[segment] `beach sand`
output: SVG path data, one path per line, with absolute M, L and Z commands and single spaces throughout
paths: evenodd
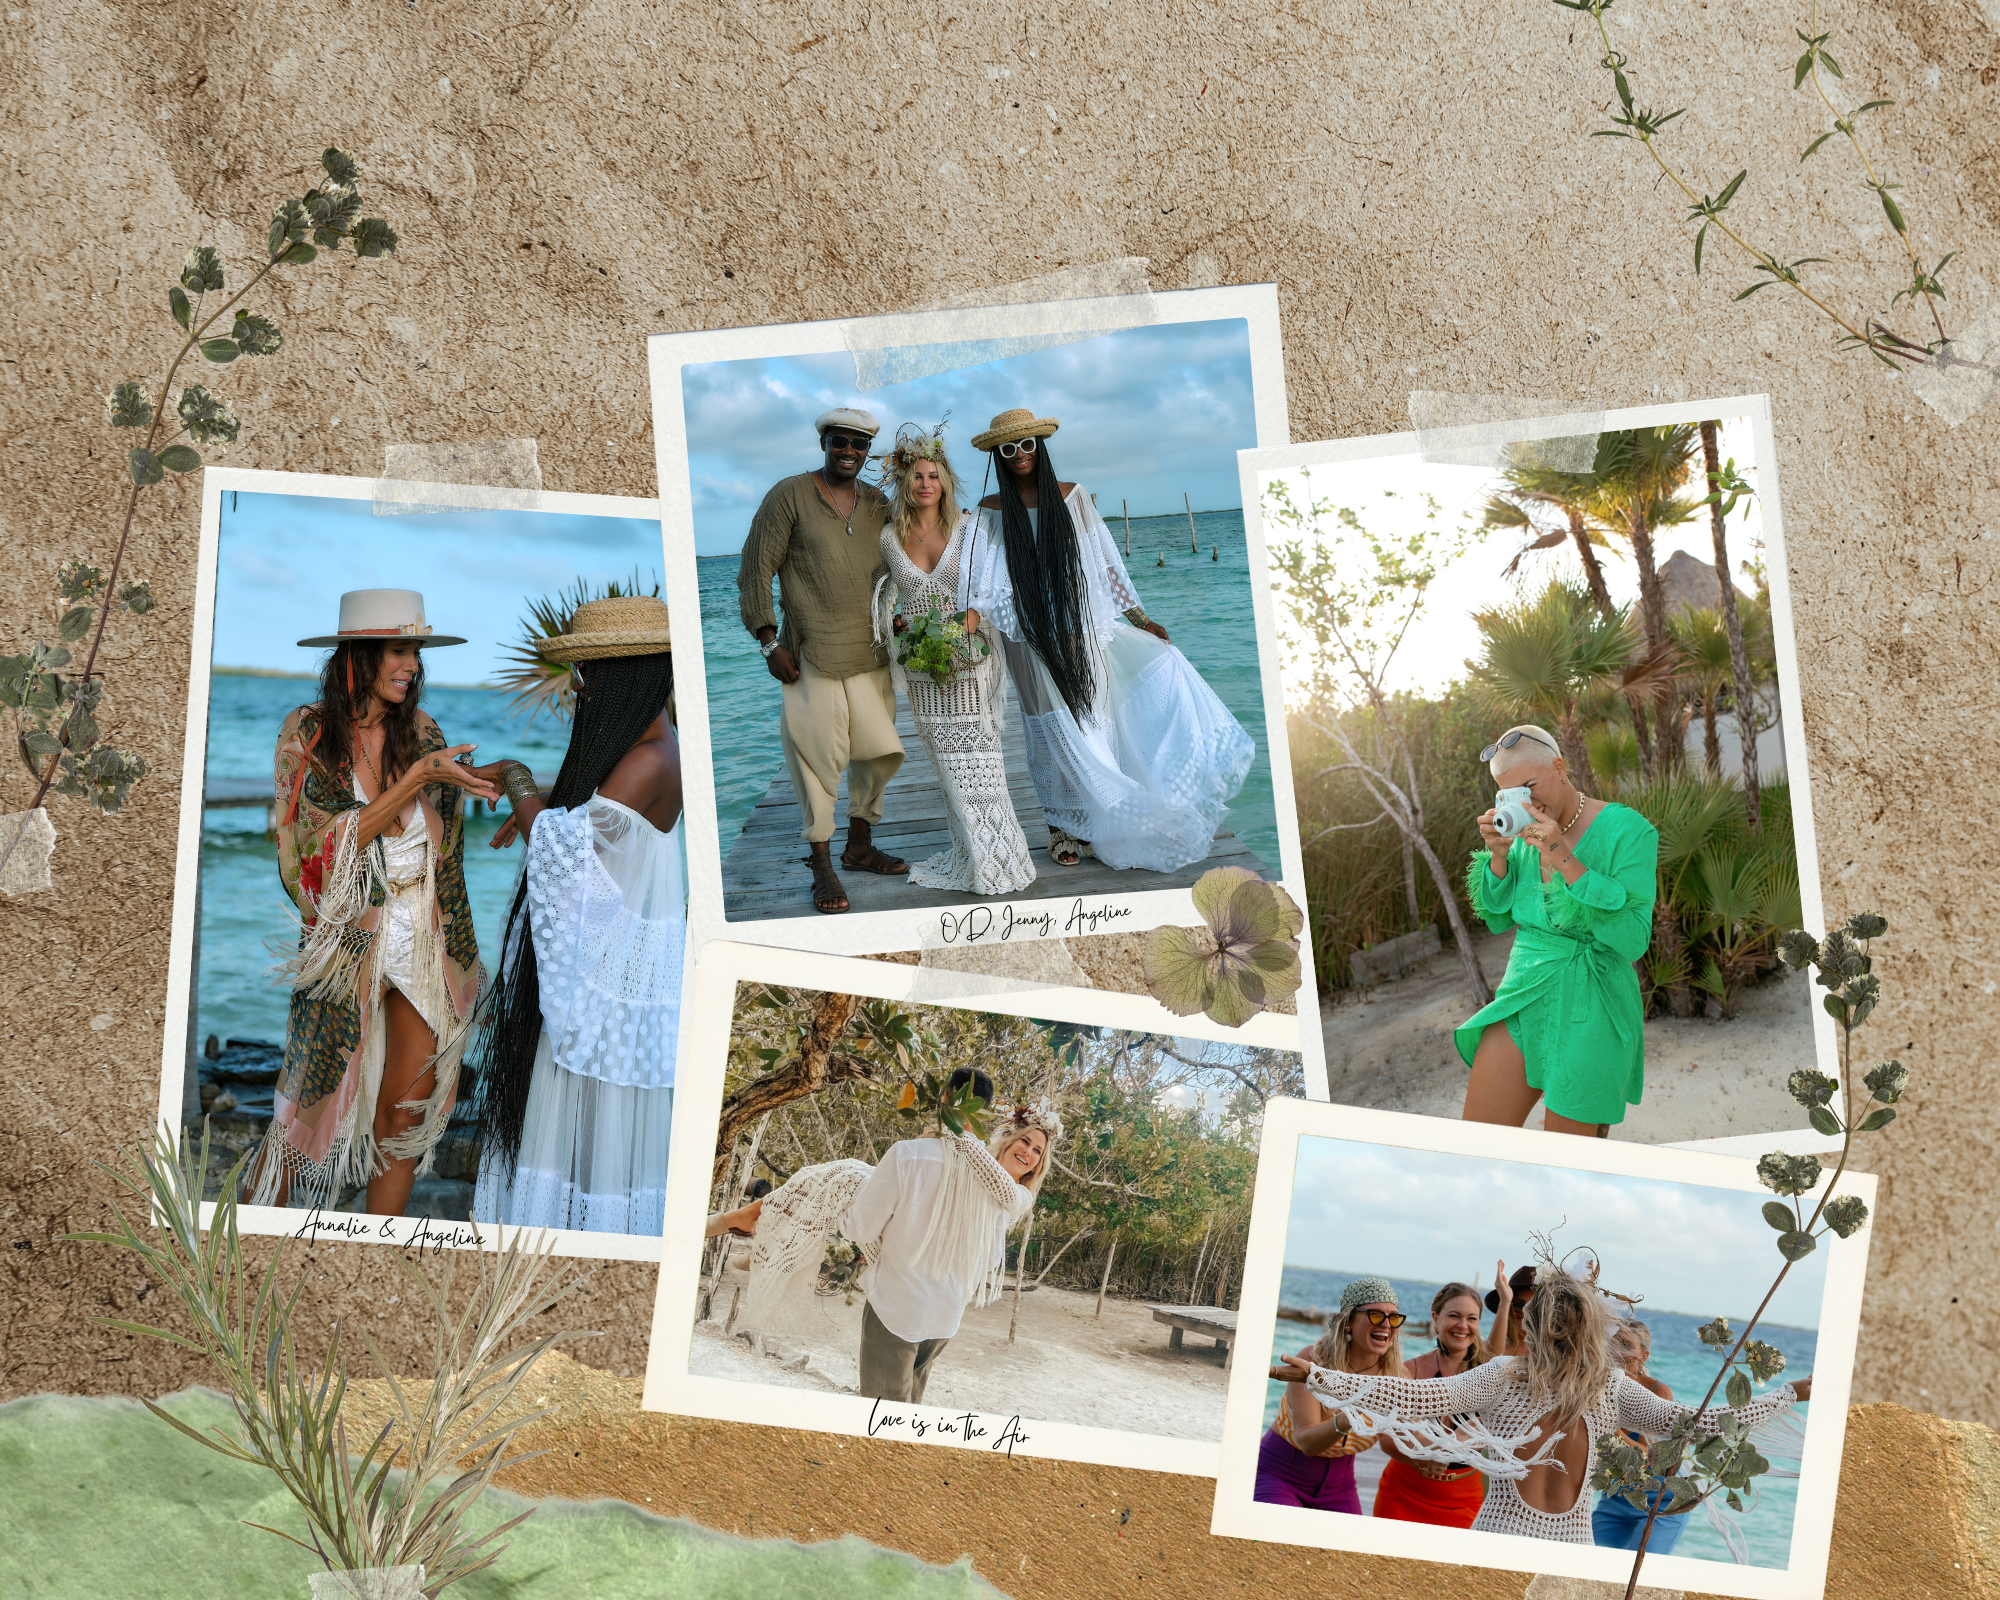
M 1181 1352 L 1168 1349 L 1169 1329 L 1151 1318 L 1150 1303 L 1107 1296 L 1101 1320 L 1093 1316 L 1097 1296 L 1042 1286 L 1023 1295 L 1015 1343 L 1006 1339 L 1015 1297 L 967 1313 L 962 1329 L 937 1358 L 925 1398 L 927 1405 L 1220 1442 L 1226 1395 L 1222 1350 L 1190 1333 Z M 727 1273 L 712 1303 L 718 1321 L 697 1324 L 689 1370 L 699 1375 L 834 1392 L 856 1393 L 863 1300 L 822 1299 L 823 1333 L 777 1341 L 776 1355 L 759 1355 L 745 1337 L 726 1335 L 721 1327 L 743 1276 Z
M 1727 1020 L 1652 1018 L 1645 1023 L 1646 1061 L 1644 1097 L 1611 1132 L 1611 1137 L 1645 1143 L 1667 1143 L 1796 1129 L 1805 1117 L 1784 1087 L 1792 1071 L 1816 1065 L 1809 979 L 1787 971 L 1737 995 L 1738 1015 Z M 1473 1012 L 1464 967 L 1448 939 L 1441 953 L 1397 979 L 1322 1002 L 1322 1026 L 1333 1102 L 1458 1118 L 1469 1074 L 1454 1045 L 1453 1029 Z M 1489 984 L 1498 985 L 1513 935 L 1480 934 L 1475 944 Z

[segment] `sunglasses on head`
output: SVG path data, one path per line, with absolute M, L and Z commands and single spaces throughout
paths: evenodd
M 1482 750 L 1479 757 L 1482 762 L 1491 762 L 1499 752 L 1512 749 L 1523 739 L 1528 739 L 1559 754 L 1548 741 L 1526 730 L 1513 730 Z
M 1399 1329 L 1407 1320 L 1406 1314 L 1384 1312 L 1377 1309 L 1368 1309 L 1361 1312 L 1366 1318 L 1372 1327 L 1381 1328 L 1386 1324 L 1391 1330 Z
M 848 435 L 830 431 L 822 436 L 823 445 L 829 450 L 854 449 L 866 452 L 871 449 L 873 441 L 870 436 Z
M 1037 449 L 1037 440 L 1032 437 L 1020 441 L 1003 443 L 997 447 L 997 454 L 1003 459 L 1010 460 L 1019 455 L 1033 455 Z

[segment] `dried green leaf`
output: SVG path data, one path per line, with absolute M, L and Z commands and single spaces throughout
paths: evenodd
M 245 356 L 265 356 L 275 353 L 282 345 L 283 335 L 277 326 L 263 317 L 238 310 L 229 336 Z
M 1789 1261 L 1797 1261 L 1809 1254 L 1816 1248 L 1816 1241 L 1811 1234 L 1800 1231 L 1792 1231 L 1780 1236 L 1778 1246 L 1782 1255 Z
M 1727 1404 L 1732 1408 L 1741 1408 L 1748 1405 L 1752 1397 L 1753 1390 L 1749 1375 L 1739 1370 L 1730 1372 L 1726 1386 Z
M 358 165 L 352 156 L 337 147 L 328 147 L 323 153 L 321 159 L 322 166 L 330 181 L 337 185 L 353 185 L 360 176 Z
M 169 299 L 170 311 L 177 324 L 185 331 L 190 328 L 191 309 L 187 294 L 179 287 L 175 287 L 170 290 Z
M 1710 223 L 1704 222 L 1697 235 L 1694 245 L 1694 269 L 1698 276 L 1701 271 L 1703 251 L 1705 237 Z
M 1809 1121 L 1814 1130 L 1824 1136 L 1831 1138 L 1839 1136 L 1843 1130 L 1840 1120 L 1827 1106 L 1812 1106 L 1809 1111 Z
M 267 243 L 269 257 L 276 259 L 284 255 L 290 245 L 304 241 L 310 229 L 311 219 L 303 200 L 287 199 L 275 210 L 269 229 Z
M 141 448 L 135 448 L 128 453 L 128 471 L 135 486 L 144 487 L 159 483 L 164 475 L 164 470 L 153 455 Z
M 192 438 L 199 444 L 229 443 L 236 439 L 240 431 L 240 422 L 233 412 L 202 385 L 190 385 L 184 390 L 177 407 L 178 415 Z
M 394 252 L 399 241 L 395 231 L 383 218 L 363 218 L 352 230 L 351 243 L 357 255 L 366 258 L 376 258 Z
M 208 246 L 200 246 L 191 250 L 186 258 L 180 279 L 181 286 L 190 293 L 199 294 L 221 290 L 225 286 L 223 265 L 218 251 Z
M 203 356 L 213 364 L 222 365 L 235 360 L 240 352 L 235 342 L 228 338 L 219 337 L 202 341 L 199 347 Z
M 1799 158 L 1801 163 L 1813 154 L 1835 135 L 1839 130 L 1835 129 L 1823 133 L 1808 145 Z
M 1900 210 L 1886 186 L 1877 190 L 1887 219 L 1899 234 L 1907 234 L 1907 224 Z
M 120 428 L 137 428 L 147 426 L 153 419 L 154 412 L 152 402 L 137 383 L 125 382 L 115 386 L 107 401 L 108 420 L 112 426 Z
M 65 611 L 58 624 L 58 636 L 66 642 L 75 642 L 88 632 L 95 614 L 94 608 L 87 606 L 78 606 Z
M 169 447 L 159 453 L 159 461 L 167 470 L 177 473 L 183 473 L 197 469 L 202 465 L 202 457 L 196 449 L 184 444 L 176 444 Z
M 1796 1229 L 1798 1220 L 1791 1208 L 1776 1200 L 1763 1202 L 1761 1213 L 1767 1224 L 1777 1231 L 1784 1232 Z
M 1835 1236 L 1843 1239 L 1848 1238 L 1868 1221 L 1869 1213 L 1866 1203 L 1857 1196 L 1843 1195 L 1829 1201 L 1821 1216 Z
M 1878 1131 L 1896 1118 L 1897 1112 L 1893 1107 L 1884 1106 L 1870 1113 L 1859 1125 L 1859 1131 L 1864 1132 Z

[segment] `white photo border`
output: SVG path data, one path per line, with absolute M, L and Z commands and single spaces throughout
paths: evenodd
M 1756 443 L 1757 490 L 1771 599 L 1772 628 L 1788 779 L 1793 794 L 1792 817 L 1804 926 L 1826 927 L 1812 799 L 1809 748 L 1804 729 L 1775 440 L 1768 394 L 1751 394 L 1606 411 L 1602 426 L 1605 431 L 1742 417 L 1751 423 Z M 1241 451 L 1238 456 L 1246 536 L 1259 552 L 1266 550 L 1259 480 L 1268 473 L 1420 453 L 1420 435 L 1410 432 Z M 1791 1129 L 1680 1142 L 1659 1146 L 1755 1158 L 1784 1141 L 1804 1152 L 1835 1147 L 1807 1125 Z M 1838 1032 L 1832 1018 L 1815 1004 L 1810 1009 L 1818 1069 L 1840 1080 Z M 1547 419 L 1528 419 L 1483 425 L 1496 442 L 1514 443 L 1548 438 Z M 1323 1048 L 1311 1056 L 1325 1075 Z M 1295 796 L 1291 836 L 1297 837 Z
M 801 1390 L 689 1373 L 713 1156 L 739 984 L 761 982 L 820 992 L 861 994 L 913 1004 L 1063 1020 L 1299 1053 L 1291 1017 L 1265 1013 L 1239 1029 L 1222 1028 L 1205 1017 L 1179 1018 L 1149 998 L 1108 991 L 1038 987 L 962 1000 L 912 997 L 918 967 L 717 940 L 702 950 L 677 1090 L 667 1196 L 667 1224 L 641 1404 L 647 1410 L 868 1438 L 873 1402 L 861 1396 Z M 1218 1446 L 1204 1442 L 1034 1419 L 1032 1395 L 1023 1394 L 1019 1426 L 1028 1435 L 1015 1454 L 1213 1477 Z M 1009 1418 L 981 1413 L 988 1441 L 1003 1437 Z M 935 1420 L 964 1414 L 942 1406 L 898 1407 Z M 933 1447 L 982 1448 L 934 1438 L 923 1442 Z
M 1150 890 L 1078 900 L 1074 895 L 986 902 L 968 896 L 962 906 L 820 916 L 802 896 L 799 916 L 731 923 L 723 916 L 722 848 L 712 767 L 704 761 L 686 766 L 684 785 L 689 867 L 691 945 L 715 939 L 851 955 L 917 950 L 939 942 L 941 908 L 959 919 L 979 907 L 1011 907 L 1017 917 L 1051 914 L 1058 935 L 1075 907 L 1119 909 L 1117 929 L 1129 931 L 1198 923 L 1189 889 Z M 705 751 L 712 749 L 699 599 L 682 377 L 683 366 L 766 357 L 849 353 L 844 320 L 652 335 L 649 339 L 652 405 L 669 601 L 676 613 L 677 701 L 684 744 Z M 1256 430 L 1260 439 L 1289 439 L 1276 287 L 1265 284 L 1155 294 L 1155 326 L 1242 317 L 1248 324 Z M 1250 532 L 1248 551 L 1275 813 L 1280 842 L 1280 881 L 1303 908 L 1304 886 L 1269 574 L 1261 538 Z M 990 318 L 989 311 L 934 312 L 939 342 L 950 342 L 955 322 Z M 1309 941 L 1302 937 L 1306 995 L 1313 993 Z M 1304 1041 L 1310 1086 L 1320 1058 L 1317 1047 Z
M 255 469 L 213 467 L 204 469 L 189 672 L 160 1085 L 159 1126 L 170 1140 L 182 1131 L 188 1014 L 195 1003 L 195 918 L 201 859 L 205 777 L 222 497 L 230 491 L 373 502 L 378 479 Z M 422 1249 L 502 1248 L 522 1229 L 243 1204 L 237 1207 L 237 1225 L 243 1234 L 287 1236 L 315 1241 L 351 1240 Z M 661 1254 L 659 1237 L 564 1230 L 528 1230 L 530 1238 L 562 1256 L 655 1263 Z M 650 499 L 541 491 L 532 512 L 657 520 L 659 503 Z M 204 1201 L 199 1215 L 203 1228 L 211 1226 L 216 1204 Z M 685 959 L 684 987 L 693 970 L 695 950 L 690 942 Z M 687 1024 L 684 1008 L 677 1050 L 685 1047 Z
M 1747 1206 L 1769 1198 L 1750 1165 L 1734 1157 L 1672 1147 L 1617 1142 L 1292 1099 L 1267 1106 L 1238 1318 L 1239 1357 L 1232 1370 L 1211 1532 L 1217 1535 L 1452 1564 L 1623 1583 L 1630 1574 L 1633 1552 L 1266 1504 L 1252 1499 L 1267 1393 L 1268 1370 L 1248 1354 L 1272 1348 L 1300 1139 L 1317 1137 L 1740 1191 Z M 1644 1587 L 1765 1600 L 1820 1600 L 1825 1586 L 1872 1220 L 1854 1237 L 1824 1243 L 1829 1253 L 1787 1567 L 1775 1570 L 1675 1555 L 1647 1555 L 1641 1576 Z M 1876 1205 L 1876 1178 L 1849 1170 L 1841 1176 L 1840 1191 Z

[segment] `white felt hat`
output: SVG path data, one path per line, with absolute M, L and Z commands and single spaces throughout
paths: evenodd
M 328 648 L 352 641 L 384 641 L 406 638 L 428 648 L 466 643 L 466 638 L 435 634 L 425 620 L 423 598 L 420 592 L 400 589 L 367 589 L 345 593 L 340 597 L 337 633 L 298 640 L 300 647 Z
M 815 424 L 816 431 L 821 434 L 833 428 L 841 428 L 857 432 L 865 432 L 871 439 L 880 431 L 881 423 L 873 414 L 859 408 L 844 407 L 831 410 L 819 416 Z

